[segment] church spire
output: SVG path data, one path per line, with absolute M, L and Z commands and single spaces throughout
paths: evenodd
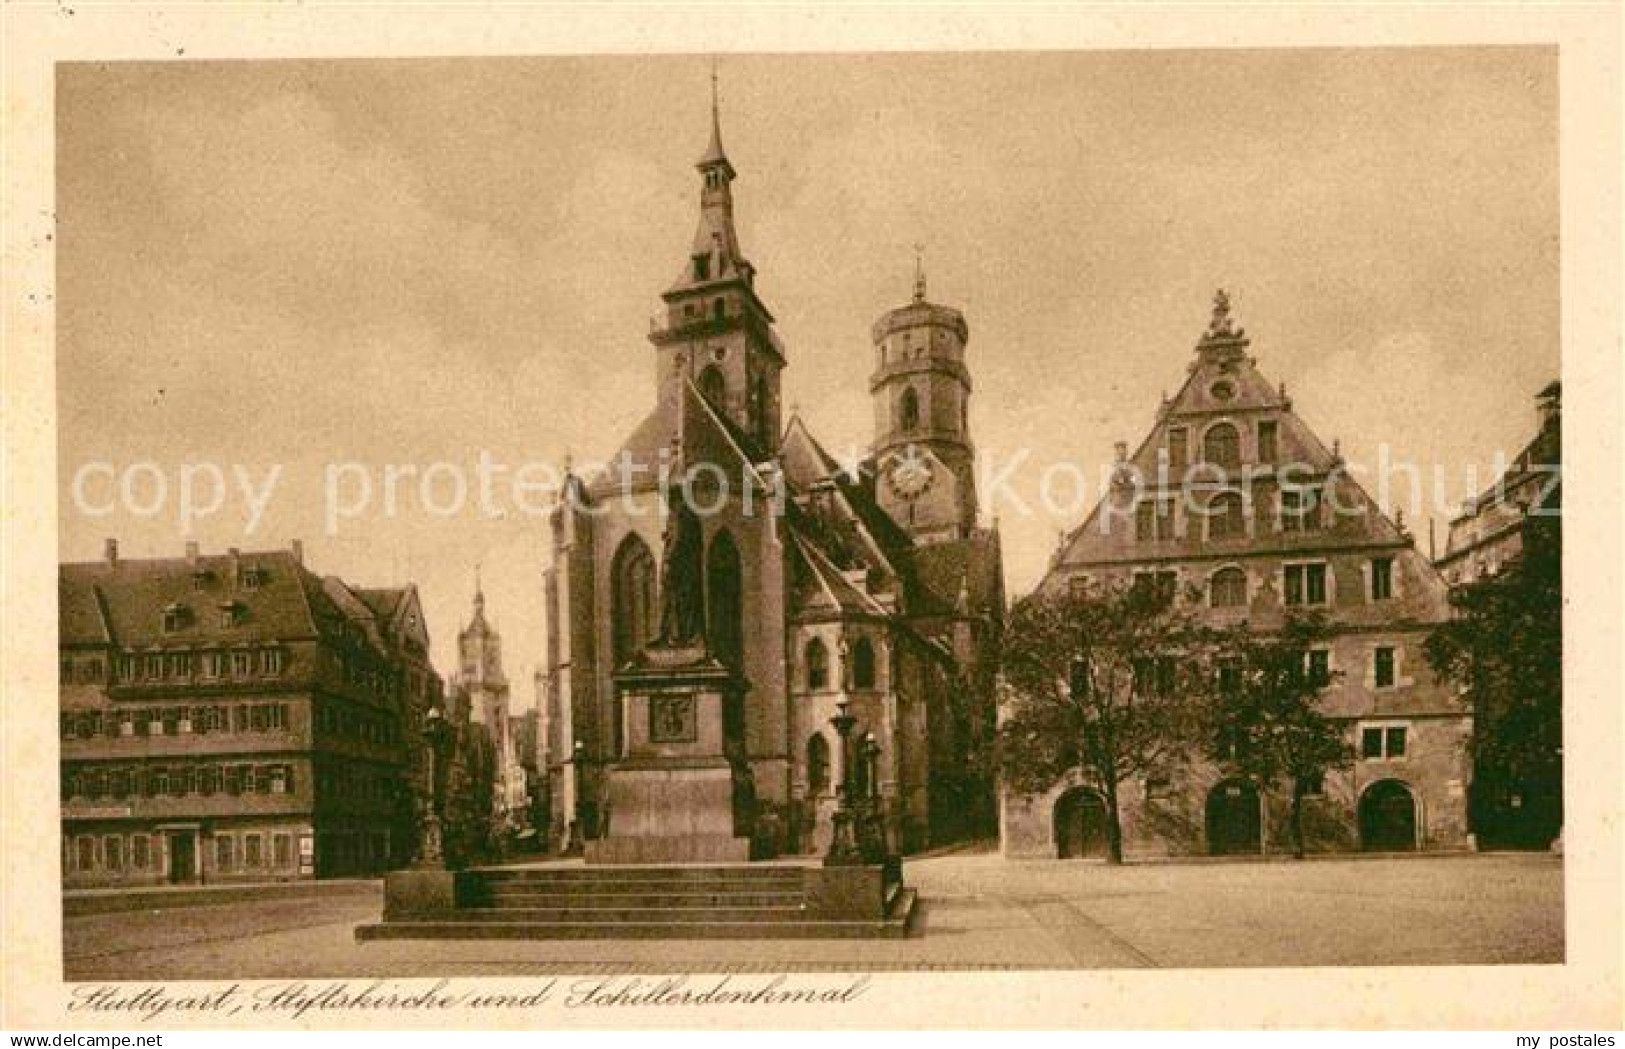
M 696 166 L 703 172 L 711 168 L 726 169 L 726 178 L 731 180 L 735 174 L 722 146 L 720 126 L 719 90 L 716 60 L 713 57 L 711 76 L 711 137 L 706 151 Z

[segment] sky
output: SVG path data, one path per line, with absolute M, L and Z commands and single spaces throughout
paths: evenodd
M 472 479 L 482 452 L 494 464 L 589 462 L 611 455 L 654 402 L 649 319 L 685 260 L 698 212 L 697 160 L 709 134 L 711 58 L 666 57 L 65 64 L 58 74 L 58 434 L 62 560 L 95 559 L 110 535 L 126 557 L 177 556 L 190 538 L 207 550 L 279 548 L 301 538 L 310 567 L 362 586 L 418 584 L 440 669 L 448 672 L 479 571 L 522 709 L 546 642 L 541 582 L 549 551 L 541 505 L 504 496 L 448 514 L 453 466 Z M 833 453 L 864 448 L 871 436 L 869 324 L 910 295 L 919 243 L 932 299 L 961 308 L 970 324 L 971 435 L 989 463 L 1021 462 L 996 506 L 1012 595 L 1039 580 L 1060 531 L 1080 523 L 1093 500 L 1064 482 L 1050 487 L 1060 505 L 1039 505 L 1045 468 L 1071 462 L 1092 480 L 1118 440 L 1136 445 L 1151 426 L 1160 395 L 1178 390 L 1217 288 L 1226 288 L 1265 376 L 1286 384 L 1300 416 L 1356 464 L 1389 456 L 1440 472 L 1447 507 L 1487 483 L 1496 452 L 1513 456 L 1535 429 L 1534 394 L 1559 373 L 1557 66 L 1555 48 L 723 56 L 716 67 L 741 240 L 788 351 L 783 396 Z M 210 505 L 214 467 L 228 484 L 218 511 L 181 520 L 181 471 L 191 469 L 195 512 Z M 1447 509 L 1405 508 L 1423 549 L 1432 516 L 1442 545 Z M 370 507 L 330 521 L 336 505 L 357 506 L 365 476 Z M 394 512 L 384 505 L 385 469 L 398 472 Z M 237 478 L 265 497 L 257 517 Z

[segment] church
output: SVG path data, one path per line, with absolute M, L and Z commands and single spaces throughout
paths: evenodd
M 753 858 L 821 852 L 828 846 L 846 749 L 831 720 L 842 712 L 856 719 L 850 753 L 862 755 L 893 846 L 906 852 L 994 830 L 994 789 L 985 756 L 993 736 L 992 662 L 1005 599 L 998 532 L 980 525 L 969 418 L 968 325 L 959 310 L 930 302 L 920 275 L 912 298 L 871 325 L 874 428 L 867 458 L 844 467 L 825 451 L 799 416 L 783 417 L 782 377 L 794 356 L 781 340 L 735 229 L 734 167 L 724 150 L 714 98 L 710 140 L 699 162 L 699 225 L 648 339 L 654 396 L 648 413 L 602 470 L 568 474 L 549 523 L 552 558 L 544 580 L 548 630 L 545 683 L 551 845 L 615 861 L 734 858 L 734 853 L 649 842 L 691 834 L 735 842 Z M 677 672 L 700 707 L 667 702 Z M 716 743 L 708 743 L 704 703 L 716 697 Z M 653 835 L 632 851 L 620 844 L 632 833 Z

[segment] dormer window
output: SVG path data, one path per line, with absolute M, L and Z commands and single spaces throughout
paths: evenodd
M 190 620 L 190 612 L 186 606 L 178 603 L 171 603 L 165 607 L 162 613 L 162 624 L 164 633 L 175 633 L 185 629 Z
M 210 574 L 207 569 L 197 569 L 191 575 L 192 590 L 197 591 L 206 590 L 209 584 Z
M 244 589 L 257 590 L 265 580 L 265 573 L 263 569 L 256 567 L 249 567 L 241 570 L 239 583 Z
M 219 605 L 220 623 L 221 628 L 231 628 L 240 624 L 244 617 L 244 606 L 236 602 L 226 602 Z
M 724 320 L 726 315 L 726 305 L 725 300 L 721 298 L 716 298 L 713 303 L 713 315 L 715 320 L 720 321 Z
M 692 256 L 694 279 L 698 281 L 706 281 L 710 279 L 710 267 L 711 257 L 709 253 L 703 253 Z

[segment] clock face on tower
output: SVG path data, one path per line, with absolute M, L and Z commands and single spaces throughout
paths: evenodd
M 888 462 L 885 472 L 886 483 L 895 496 L 905 501 L 913 501 L 923 495 L 932 485 L 935 475 L 933 458 L 928 451 L 910 447 L 893 455 Z

